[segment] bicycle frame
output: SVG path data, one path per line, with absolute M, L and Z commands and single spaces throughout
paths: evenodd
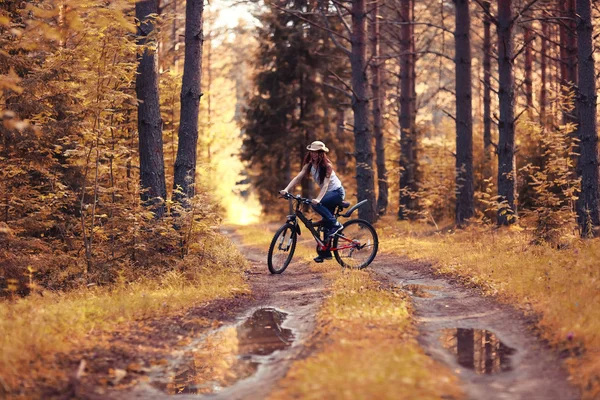
M 358 243 L 352 240 L 346 238 L 342 235 L 336 233 L 336 237 L 350 243 L 342 246 L 336 247 L 331 247 L 325 242 L 323 242 L 319 236 L 319 233 L 314 229 L 315 225 L 312 221 L 308 219 L 300 209 L 301 202 L 297 199 L 293 199 L 297 201 L 295 210 L 293 214 L 287 216 L 287 222 L 292 223 L 297 234 L 300 235 L 301 233 L 300 228 L 298 222 L 298 218 L 303 222 L 305 226 L 311 233 L 317 244 L 319 251 L 336 251 L 355 248 Z

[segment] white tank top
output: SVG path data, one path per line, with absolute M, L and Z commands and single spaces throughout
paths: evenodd
M 332 170 L 328 187 L 326 191 L 327 192 L 329 192 L 338 189 L 342 187 L 342 183 L 333 170 Z M 321 187 L 320 179 L 319 181 L 318 173 L 317 169 L 313 166 L 311 164 L 311 173 L 315 182 L 317 182 Z

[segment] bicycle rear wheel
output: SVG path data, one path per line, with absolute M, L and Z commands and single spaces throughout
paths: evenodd
M 357 269 L 362 269 L 368 266 L 372 262 L 376 255 L 378 250 L 378 237 L 376 232 L 372 225 L 366 221 L 357 219 L 348 221 L 344 224 L 342 230 L 336 234 L 333 241 L 334 255 L 338 263 L 343 267 Z
M 287 267 L 291 261 L 296 247 L 297 236 L 294 225 L 287 223 L 280 227 L 275 234 L 270 245 L 268 253 L 268 265 L 269 271 L 273 274 L 281 274 Z

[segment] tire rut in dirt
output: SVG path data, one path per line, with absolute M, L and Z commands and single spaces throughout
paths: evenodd
M 205 394 L 205 397 L 213 399 L 264 399 L 276 386 L 278 380 L 284 377 L 291 364 L 294 360 L 307 355 L 311 351 L 304 346 L 313 333 L 316 321 L 316 314 L 324 296 L 324 283 L 319 274 L 312 272 L 306 263 L 292 261 L 284 274 L 270 274 L 267 265 L 267 250 L 243 245 L 240 237 L 230 230 L 228 234 L 242 253 L 248 259 L 250 264 L 247 275 L 252 291 L 252 299 L 244 310 L 239 313 L 234 326 L 238 328 L 238 332 L 254 322 L 249 322 L 258 315 L 272 314 L 268 318 L 284 319 L 282 323 L 273 321 L 267 325 L 271 330 L 277 323 L 276 333 L 286 344 L 276 348 L 267 357 L 263 357 L 264 363 L 258 365 L 252 375 L 242 377 L 236 382 L 213 393 Z M 140 385 L 132 391 L 119 393 L 111 397 L 120 399 L 149 398 L 158 399 L 171 397 L 149 383 Z M 198 394 L 190 395 L 183 394 L 176 397 L 180 399 L 199 399 Z M 263 343 L 260 352 L 272 345 Z M 239 337 L 240 347 L 244 347 L 243 339 Z
M 458 375 L 469 399 L 506 400 L 554 399 L 559 400 L 580 399 L 578 390 L 568 383 L 568 375 L 563 366 L 561 358 L 543 342 L 531 333 L 531 324 L 523 314 L 511 306 L 498 303 L 492 298 L 482 296 L 477 290 L 465 287 L 458 283 L 435 274 L 429 264 L 381 253 L 371 266 L 380 279 L 403 287 L 412 294 L 420 344 L 429 355 L 445 364 Z

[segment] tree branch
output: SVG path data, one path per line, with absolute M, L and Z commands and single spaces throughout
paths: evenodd
M 491 14 L 489 10 L 487 10 L 485 6 L 482 4 L 480 0 L 472 0 L 480 6 L 482 10 L 493 24 L 497 26 L 498 22 L 496 18 Z
M 346 96 L 350 98 L 352 97 L 348 92 L 348 91 L 331 84 L 325 82 L 321 83 L 325 86 L 335 90 Z
M 338 16 L 341 21 L 341 22 L 349 35 L 353 34 L 351 29 L 341 12 L 337 3 L 335 0 L 332 0 Z
M 443 109 L 440 110 L 446 115 L 452 119 L 456 122 L 457 122 L 457 121 L 456 117 L 447 111 Z
M 340 47 L 344 51 L 349 52 L 349 50 L 338 42 L 334 37 L 338 37 L 347 41 L 350 42 L 350 38 L 347 37 L 333 30 L 328 26 L 325 27 L 317 23 L 306 18 L 299 13 L 289 10 L 272 3 L 266 3 L 269 5 L 283 12 L 287 13 L 296 17 L 301 20 L 310 24 L 315 27 L 323 30 L 329 33 L 332 40 L 336 46 Z M 328 24 L 326 17 L 325 16 L 325 20 Z
M 382 24 L 395 25 L 422 25 L 430 27 L 441 30 L 447 33 L 454 34 L 454 32 L 446 27 L 427 22 L 411 22 L 397 21 L 394 20 L 390 21 L 382 21 Z
M 533 36 L 526 42 L 523 45 L 515 54 L 512 59 L 513 63 L 521 53 L 537 38 L 535 35 L 531 35 Z
M 515 15 L 511 21 L 511 25 L 513 24 L 524 14 L 534 5 L 540 0 L 531 0 L 528 4 Z

